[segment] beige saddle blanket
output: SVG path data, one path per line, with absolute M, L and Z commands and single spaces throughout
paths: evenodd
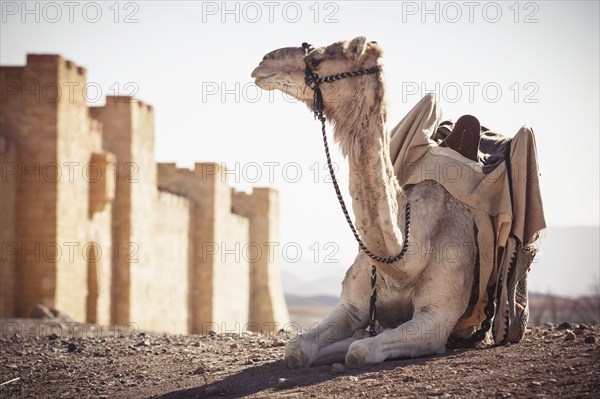
M 492 299 L 495 303 L 495 315 L 493 325 L 493 336 L 496 343 L 507 342 L 518 342 L 524 334 L 528 316 L 526 277 L 537 249 L 537 241 L 546 226 L 539 186 L 539 175 L 535 140 L 533 129 L 523 126 L 509 143 L 509 166 L 506 160 L 486 174 L 481 163 L 470 160 L 448 147 L 441 147 L 433 140 L 441 120 L 441 110 L 433 94 L 428 94 L 414 107 L 392 131 L 390 153 L 395 172 L 402 186 L 414 184 L 427 180 L 434 180 L 441 184 L 448 192 L 467 206 L 473 215 L 476 224 L 479 255 L 478 281 L 475 286 L 471 304 L 454 329 L 456 335 L 467 337 L 485 320 L 484 307 Z M 494 298 L 488 298 L 487 290 L 493 286 Z

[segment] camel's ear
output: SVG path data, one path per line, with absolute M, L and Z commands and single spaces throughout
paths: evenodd
M 355 60 L 359 60 L 365 52 L 367 42 L 366 37 L 362 36 L 358 36 L 347 43 L 347 46 L 345 46 L 344 50 L 347 56 Z

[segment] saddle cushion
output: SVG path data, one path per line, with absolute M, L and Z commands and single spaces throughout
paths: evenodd
M 481 134 L 481 126 L 477 118 L 471 115 L 463 115 L 456 122 L 452 130 L 439 145 L 443 147 L 448 147 L 458 152 L 465 157 L 475 162 L 479 161 L 478 153 L 479 149 Z

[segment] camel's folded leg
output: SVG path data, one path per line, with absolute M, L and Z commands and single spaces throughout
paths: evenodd
M 319 350 L 317 358 L 313 361 L 312 365 L 316 365 L 329 364 L 337 362 L 343 362 L 351 344 L 356 341 L 365 338 L 369 336 L 369 333 L 363 328 L 359 328 L 351 337 L 324 347 Z
M 432 311 L 429 307 L 427 310 L 422 310 L 416 313 L 413 319 L 393 329 L 387 329 L 377 336 L 352 343 L 345 358 L 347 363 L 353 364 L 372 363 L 378 363 L 390 358 L 407 357 L 416 357 L 443 353 L 448 338 L 459 316 L 454 320 L 440 314 L 445 310 Z
M 316 366 L 318 365 L 329 364 L 337 362 L 344 362 L 347 353 L 349 348 L 352 343 L 358 340 L 358 338 L 351 337 L 334 343 L 324 347 L 319 350 L 317 357 L 311 364 Z
M 365 309 L 361 309 L 346 303 L 339 303 L 325 319 L 306 332 L 289 340 L 286 345 L 284 359 L 289 368 L 297 368 L 306 367 L 318 363 L 326 363 L 344 360 L 348 347 L 358 338 L 351 338 L 356 331 L 366 326 L 368 319 L 368 314 Z

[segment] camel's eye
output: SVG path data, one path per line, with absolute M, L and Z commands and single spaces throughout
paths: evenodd
M 319 65 L 323 60 L 324 59 L 309 58 L 307 61 L 309 67 L 313 69 L 317 68 Z

